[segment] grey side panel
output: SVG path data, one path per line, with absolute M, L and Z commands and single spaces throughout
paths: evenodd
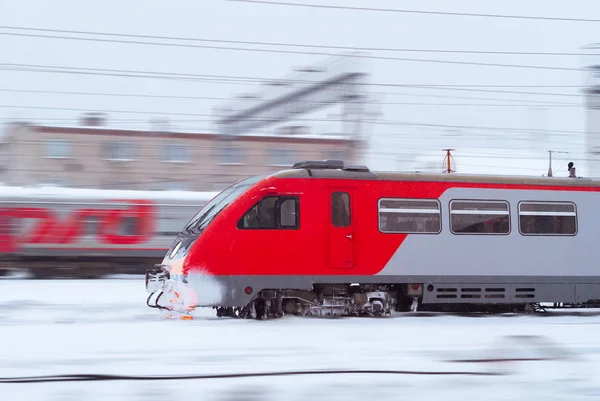
M 223 276 L 191 275 L 187 279 L 189 287 L 195 292 L 198 299 L 198 306 L 210 306 L 241 307 L 245 306 L 255 297 L 257 293 L 264 289 L 289 289 L 312 290 L 313 280 L 311 276 L 296 276 L 292 277 L 274 276 Z M 251 294 L 245 294 L 245 287 L 252 287 L 253 290 Z M 174 277 L 176 281 L 181 281 L 181 277 Z
M 573 276 L 557 277 L 534 277 L 512 276 L 502 277 L 434 276 L 264 276 L 208 276 L 204 278 L 194 278 L 189 280 L 189 284 L 198 295 L 199 300 L 205 298 L 203 291 L 215 292 L 206 286 L 208 281 L 212 281 L 221 287 L 219 299 L 199 306 L 246 306 L 258 292 L 264 289 L 283 289 L 312 290 L 314 284 L 354 283 L 367 284 L 402 284 L 419 283 L 425 286 L 423 297 L 423 303 L 521 303 L 544 302 L 585 302 L 595 297 L 600 298 L 600 276 L 592 277 L 577 277 Z M 243 291 L 247 287 L 252 287 L 253 291 L 249 296 Z M 433 285 L 433 291 L 426 290 L 429 284 Z M 447 295 L 442 298 L 437 295 Z
M 600 300 L 600 285 L 596 284 L 591 284 L 587 283 L 585 284 L 578 284 L 575 286 L 576 302 L 584 302 L 592 300 Z
M 379 274 L 384 275 L 445 276 L 449 275 L 495 277 L 515 276 L 530 277 L 596 276 L 600 275 L 600 266 L 597 255 L 594 251 L 600 228 L 600 214 L 598 208 L 600 204 L 600 193 L 592 192 L 515 190 L 459 188 L 451 188 L 440 197 L 442 209 L 442 232 L 438 234 L 409 234 L 385 267 Z M 511 230 L 508 235 L 455 235 L 450 232 L 449 203 L 452 199 L 485 200 L 502 200 L 510 202 Z M 519 201 L 567 201 L 577 203 L 578 231 L 575 236 L 523 236 L 519 231 L 518 206 Z
M 480 284 L 447 284 L 435 285 L 431 291 L 426 287 L 423 297 L 423 303 L 514 303 L 560 302 L 571 303 L 575 302 L 575 284 L 514 284 L 492 283 L 484 283 Z M 600 284 L 596 286 L 600 289 Z

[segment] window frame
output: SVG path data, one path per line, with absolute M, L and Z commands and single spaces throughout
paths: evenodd
M 351 197 L 349 192 L 341 190 L 337 191 L 334 191 L 330 193 L 329 222 L 330 226 L 337 228 L 346 228 L 351 227 L 353 223 L 352 212 L 352 202 Z M 333 207 L 333 198 L 334 194 L 343 194 L 347 196 L 348 200 L 348 219 L 347 224 L 343 225 L 339 225 L 335 224 L 334 220 Z
M 517 215 L 519 232 L 522 236 L 531 237 L 573 237 L 577 235 L 579 227 L 578 222 L 578 212 L 576 203 L 571 201 L 544 201 L 522 200 L 518 202 L 517 211 Z M 575 218 L 575 229 L 574 233 L 523 233 L 521 229 L 521 216 L 552 216 L 556 217 L 563 216 L 571 216 L 572 213 Z M 573 212 L 540 212 L 541 211 L 531 212 L 525 212 L 525 214 L 521 213 L 521 204 L 531 204 L 538 205 L 542 204 L 551 205 L 569 205 L 573 207 Z
M 181 142 L 168 142 L 159 147 L 161 151 L 160 158 L 161 162 L 170 163 L 190 163 L 192 158 L 191 156 L 190 147 L 187 143 Z M 179 158 L 183 153 L 185 156 Z
M 246 231 L 246 230 L 253 231 L 257 230 L 270 231 L 289 231 L 300 230 L 300 195 L 289 195 L 266 195 L 254 203 L 243 214 L 236 222 L 236 229 Z M 260 203 L 269 198 L 278 198 L 275 203 L 275 227 L 271 228 L 259 227 L 243 227 L 244 221 L 249 212 Z M 281 226 L 281 205 L 286 201 L 291 199 L 294 200 L 296 220 L 294 226 Z
M 293 165 L 293 161 L 296 157 L 295 149 L 291 148 L 280 147 L 278 148 L 274 147 L 267 150 L 267 158 L 269 166 L 278 167 L 290 167 Z M 284 159 L 289 159 L 289 161 L 284 161 Z
M 454 235 L 473 235 L 477 236 L 481 235 L 486 236 L 490 235 L 493 236 L 508 236 L 512 231 L 511 214 L 512 216 L 510 202 L 505 200 L 495 199 L 451 199 L 448 204 L 448 215 L 450 232 Z M 483 233 L 461 232 L 456 232 L 453 230 L 452 217 L 453 214 L 464 215 L 470 214 L 471 215 L 489 215 L 508 216 L 508 232 L 496 233 Z M 506 213 L 493 210 L 485 210 L 469 211 L 466 213 L 453 213 L 452 206 L 454 202 L 490 204 L 505 204 L 507 208 Z M 458 210 L 458 212 L 467 212 L 464 210 Z M 478 212 L 480 213 L 473 213 Z
M 125 139 L 126 140 L 111 140 L 113 139 L 104 142 L 104 154 L 105 152 L 104 160 L 111 161 L 119 161 L 126 162 L 137 161 L 139 157 L 139 152 L 140 148 L 138 144 L 134 141 Z
M 50 138 L 45 140 L 44 147 L 45 145 L 44 153 L 45 153 L 44 157 L 48 159 L 71 159 L 73 156 L 73 144 L 71 140 L 62 138 Z M 64 155 L 56 155 L 56 153 L 64 153 Z M 59 150 L 59 152 L 55 152 L 55 150 Z
M 439 235 L 443 229 L 442 206 L 440 200 L 436 198 L 404 198 L 386 197 L 378 198 L 377 211 L 377 224 L 379 232 L 383 234 L 407 234 L 416 235 L 414 234 L 423 235 Z M 421 231 L 382 231 L 381 226 L 381 213 L 382 209 L 381 204 L 382 201 L 398 201 L 419 202 L 426 201 L 435 202 L 437 205 L 437 214 L 439 217 L 439 228 L 437 232 L 431 231 L 419 232 Z M 403 214 L 414 213 L 415 210 L 427 210 L 425 209 L 412 209 L 414 211 L 403 212 L 391 212 L 394 213 Z M 422 214 L 427 214 L 436 215 L 433 212 L 422 212 Z M 382 208 L 385 209 L 400 210 L 396 208 Z M 411 210 L 410 208 L 405 210 Z
M 246 165 L 246 147 L 245 147 L 238 143 L 218 143 L 215 150 L 216 152 L 216 164 L 221 165 Z

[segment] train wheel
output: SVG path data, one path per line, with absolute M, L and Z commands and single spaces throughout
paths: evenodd
M 256 313 L 256 319 L 259 320 L 265 320 L 267 319 L 266 302 L 263 298 L 258 298 L 254 301 L 254 305 Z

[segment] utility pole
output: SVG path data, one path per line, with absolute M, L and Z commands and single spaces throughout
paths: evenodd
M 553 177 L 552 164 L 552 154 L 555 153 L 563 153 L 565 154 L 570 152 L 558 151 L 548 150 L 549 156 L 549 162 L 548 173 L 548 177 Z
M 446 155 L 444 159 L 444 163 L 446 167 L 446 171 L 445 169 L 444 173 L 452 173 L 456 171 L 452 169 L 451 161 L 452 163 L 453 158 L 451 154 L 451 151 L 453 151 L 456 149 L 441 149 L 446 152 Z

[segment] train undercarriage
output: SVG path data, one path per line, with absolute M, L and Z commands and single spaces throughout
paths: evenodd
M 227 316 L 245 318 L 268 319 L 280 317 L 286 315 L 328 317 L 355 316 L 388 316 L 398 309 L 398 290 L 392 286 L 330 284 L 332 285 L 316 285 L 313 291 L 289 290 L 262 290 L 249 305 L 243 308 L 231 308 L 215 307 L 218 316 L 223 317 Z M 419 299 L 415 298 L 412 303 L 414 309 Z
M 419 291 L 421 286 L 413 284 L 385 285 L 351 285 L 329 284 L 327 285 L 316 285 L 314 291 L 284 290 L 262 290 L 245 308 L 214 307 L 217 317 L 252 318 L 261 320 L 274 319 L 287 315 L 321 317 L 346 317 L 351 316 L 386 317 L 398 312 L 429 312 L 462 313 L 486 313 L 490 314 L 507 313 L 538 313 L 545 312 L 549 309 L 582 308 L 600 308 L 600 301 L 576 304 L 564 303 L 545 304 L 535 303 L 459 304 L 423 304 Z
M 416 285 L 349 285 L 332 284 L 315 286 L 315 291 L 277 290 L 262 290 L 248 306 L 241 308 L 214 307 L 218 317 L 251 318 L 262 320 L 274 319 L 287 315 L 321 317 L 347 317 L 351 316 L 386 317 L 398 312 L 419 312 L 472 313 L 498 314 L 503 313 L 521 313 L 526 314 L 546 312 L 550 309 L 567 309 L 600 308 L 600 300 L 583 303 L 556 303 L 542 304 L 537 302 L 512 304 L 503 303 L 491 304 L 447 304 L 423 304 Z
M 287 315 L 321 317 L 344 317 L 357 316 L 386 317 L 398 312 L 436 312 L 465 314 L 480 313 L 534 313 L 545 312 L 550 309 L 600 308 L 600 300 L 591 300 L 581 303 L 541 303 L 544 296 L 536 297 L 530 294 L 536 290 L 534 284 L 520 285 L 500 284 L 493 286 L 473 284 L 447 284 L 439 285 L 410 283 L 392 284 L 338 284 L 313 284 L 311 289 L 261 289 L 242 307 L 214 306 L 217 317 L 250 318 L 262 320 L 275 319 Z M 189 294 L 196 295 L 186 284 L 187 278 L 181 280 L 182 287 L 177 285 L 178 280 L 171 280 L 169 272 L 161 265 L 157 265 L 158 269 L 146 272 L 146 289 L 150 294 L 147 300 L 147 305 L 165 311 L 172 317 L 192 318 L 190 314 L 198 304 L 194 302 L 189 303 Z M 513 294 L 508 300 L 500 291 L 509 292 Z M 459 289 L 461 293 L 455 296 L 448 293 Z M 249 295 L 252 291 L 252 287 L 246 287 L 245 292 Z M 476 290 L 486 292 L 479 295 Z M 185 295 L 186 287 L 190 291 Z M 523 288 L 529 292 L 524 294 Z

